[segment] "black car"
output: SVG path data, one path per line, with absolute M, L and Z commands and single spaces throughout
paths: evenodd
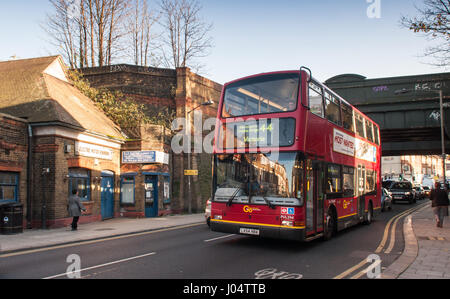
M 392 196 L 392 200 L 394 203 L 398 201 L 407 201 L 411 204 L 416 202 L 416 199 L 414 195 L 415 194 L 413 188 L 412 183 L 408 181 L 403 181 L 399 182 L 392 182 L 388 189 L 391 192 Z

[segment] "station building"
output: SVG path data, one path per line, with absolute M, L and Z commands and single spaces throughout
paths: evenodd
M 154 217 L 166 214 L 186 212 L 188 205 L 186 194 L 188 178 L 184 174 L 188 164 L 199 173 L 191 178 L 192 212 L 200 212 L 210 194 L 211 154 L 174 154 L 170 147 L 170 137 L 174 134 L 166 127 L 155 125 L 144 125 L 140 127 L 140 138 L 130 140 L 94 103 L 71 84 L 67 76 L 67 70 L 60 56 L 38 58 L 0 62 L 0 202 L 18 202 L 23 204 L 25 228 L 42 227 L 50 228 L 66 226 L 72 221 L 67 212 L 67 199 L 72 189 L 77 189 L 87 210 L 86 215 L 80 218 L 80 223 L 98 221 L 116 217 Z M 222 86 L 190 72 L 188 68 L 170 70 L 121 65 L 108 68 L 95 68 L 82 70 L 94 87 L 120 88 L 125 94 L 153 109 L 164 106 L 174 110 L 177 115 L 191 121 L 190 112 L 206 100 L 212 100 L 216 103 L 209 107 L 201 107 L 206 117 L 215 115 Z M 191 163 L 187 163 L 187 157 L 191 158 Z

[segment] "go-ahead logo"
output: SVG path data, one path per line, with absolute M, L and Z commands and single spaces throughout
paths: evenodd
M 253 206 L 253 208 L 247 205 L 243 207 L 243 211 L 246 213 L 252 213 L 254 211 L 262 211 L 258 208 L 254 208 Z

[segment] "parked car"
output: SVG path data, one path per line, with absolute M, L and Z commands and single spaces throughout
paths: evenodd
M 386 188 L 382 188 L 381 206 L 381 210 L 383 213 L 386 209 L 391 210 L 392 208 L 392 198 L 391 194 Z
M 206 203 L 205 212 L 205 219 L 208 226 L 210 226 L 211 209 L 211 201 L 209 198 Z
M 421 200 L 425 198 L 425 193 L 424 188 L 420 186 L 415 186 L 417 187 L 414 187 L 416 198 L 416 199 Z
M 429 198 L 430 196 L 431 188 L 428 186 L 424 186 L 422 187 L 424 190 L 424 198 Z
M 399 182 L 393 182 L 390 186 L 388 190 L 390 191 L 392 195 L 392 200 L 394 204 L 398 201 L 407 201 L 411 204 L 416 202 L 416 198 L 414 197 L 414 193 L 412 183 L 408 181 L 403 181 Z

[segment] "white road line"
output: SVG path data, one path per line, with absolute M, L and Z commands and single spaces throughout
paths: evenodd
M 157 254 L 155 253 L 157 252 L 152 252 L 150 253 L 149 253 L 137 256 L 119 260 L 103 264 L 90 267 L 78 270 L 70 273 L 71 274 L 94 269 L 111 265 L 128 261 L 145 257 L 153 255 Z M 66 273 L 64 273 L 56 275 L 43 278 L 44 279 L 51 279 L 59 277 L 66 276 L 67 275 L 67 271 Z
M 212 239 L 204 240 L 204 242 L 209 242 L 221 239 L 227 238 L 233 236 L 235 236 L 235 234 L 229 234 L 231 235 L 220 236 L 222 237 L 217 237 Z

